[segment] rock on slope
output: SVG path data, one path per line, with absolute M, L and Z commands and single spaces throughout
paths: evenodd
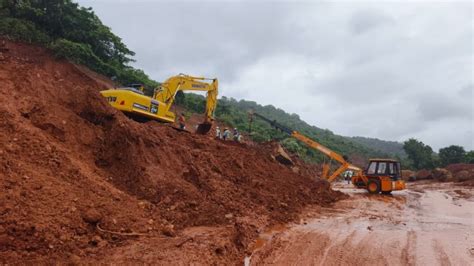
M 209 137 L 180 132 L 156 122 L 136 123 L 110 107 L 98 92 L 104 84 L 67 62 L 54 59 L 45 49 L 24 44 L 7 42 L 8 48 L 0 65 L 0 239 L 0 263 L 61 261 L 66 262 L 146 262 L 187 263 L 198 261 L 206 263 L 234 263 L 240 261 L 259 230 L 266 225 L 290 221 L 307 204 L 328 204 L 343 196 L 309 176 L 303 176 L 274 161 L 265 148 L 214 140 Z

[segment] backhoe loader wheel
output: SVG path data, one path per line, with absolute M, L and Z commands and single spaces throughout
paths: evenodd
M 376 194 L 380 193 L 381 187 L 380 182 L 377 180 L 369 180 L 367 184 L 367 188 L 368 192 L 372 194 Z

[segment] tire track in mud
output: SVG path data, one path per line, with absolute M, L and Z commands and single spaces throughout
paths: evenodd
M 443 247 L 439 242 L 438 240 L 433 240 L 432 243 L 433 248 L 436 252 L 437 258 L 441 265 L 444 266 L 450 266 L 451 264 L 449 257 L 443 248 Z
M 406 265 L 415 265 L 416 259 L 415 255 L 412 251 L 416 245 L 417 237 L 416 233 L 412 230 L 406 233 L 406 242 L 405 246 L 402 250 L 402 262 Z
M 346 253 L 345 250 L 349 245 L 350 247 L 350 243 L 356 235 L 356 231 L 352 231 L 347 237 L 343 237 L 344 239 L 342 242 L 338 241 L 333 241 L 334 243 L 330 245 L 326 248 L 324 253 L 319 263 L 325 265 L 332 264 L 340 265 L 344 262 L 346 262 L 344 258 Z M 341 238 L 341 234 L 340 233 L 336 239 L 340 239 Z
M 333 208 L 325 208 L 304 223 L 290 227 L 287 231 L 281 232 L 273 240 L 254 252 L 252 256 L 251 265 L 383 265 L 471 265 L 474 255 L 470 255 L 474 238 L 474 229 L 472 217 L 474 217 L 474 189 L 470 187 L 462 188 L 462 197 L 456 198 L 451 195 L 459 195 L 451 190 L 460 188 L 450 184 L 443 184 L 433 187 L 422 184 L 412 184 L 413 188 L 390 196 L 368 195 L 350 189 L 342 190 L 352 196 L 348 199 L 336 203 Z

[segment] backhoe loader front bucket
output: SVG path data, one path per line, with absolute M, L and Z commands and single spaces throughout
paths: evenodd
M 199 124 L 196 130 L 196 133 L 199 134 L 205 135 L 211 130 L 212 124 L 212 123 L 205 122 L 200 124 Z

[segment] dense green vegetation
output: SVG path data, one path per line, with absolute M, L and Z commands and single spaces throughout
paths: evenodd
M 474 150 L 470 150 L 472 151 L 467 152 L 465 156 L 465 162 L 467 163 L 474 164 Z
M 453 145 L 440 149 L 438 154 L 434 153 L 432 148 L 422 142 L 412 138 L 404 142 L 403 148 L 408 156 L 409 164 L 412 168 L 416 170 L 423 169 L 431 169 L 437 167 L 444 167 L 450 164 L 461 163 L 474 163 L 474 151 L 466 152 L 462 146 Z
M 436 163 L 435 162 L 434 152 L 430 146 L 426 145 L 422 142 L 412 138 L 404 142 L 403 147 L 410 161 L 413 168 L 418 170 L 419 169 L 430 169 L 434 167 Z
M 455 145 L 451 145 L 451 146 L 443 148 L 439 150 L 439 157 L 440 165 L 443 166 L 456 163 L 469 162 L 470 160 L 471 159 L 467 157 L 467 154 L 463 147 Z
M 132 61 L 133 52 L 127 48 L 120 38 L 111 32 L 110 28 L 104 25 L 91 9 L 82 7 L 70 0 L 0 0 L 0 35 L 10 39 L 40 44 L 53 50 L 56 56 L 64 58 L 76 63 L 85 65 L 99 73 L 114 79 L 121 83 L 142 83 L 156 88 L 157 83 L 149 78 L 143 71 L 135 69 L 127 64 Z
M 215 114 L 217 119 L 227 125 L 238 128 L 242 132 L 251 132 L 251 138 L 258 142 L 267 141 L 273 139 L 280 140 L 283 145 L 289 150 L 298 154 L 303 158 L 312 161 L 320 161 L 324 158 L 319 152 L 309 148 L 290 137 L 286 134 L 273 129 L 269 124 L 255 117 L 250 126 L 249 122 L 248 111 L 251 110 L 290 128 L 298 131 L 328 147 L 341 154 L 346 155 L 351 159 L 360 163 L 369 157 L 393 157 L 397 158 L 404 157 L 399 153 L 382 151 L 371 148 L 369 145 L 355 141 L 351 138 L 337 135 L 329 130 L 312 126 L 301 120 L 297 114 L 289 114 L 282 110 L 271 105 L 264 106 L 260 105 L 255 102 L 242 100 L 238 101 L 232 98 L 222 97 L 219 101 Z M 177 96 L 177 103 L 194 112 L 204 112 L 205 100 L 203 96 L 194 94 L 186 93 Z M 378 144 L 381 148 L 383 141 L 379 140 Z M 395 143 L 389 142 L 389 145 L 395 146 Z
M 384 153 L 393 155 L 397 156 L 401 158 L 406 158 L 407 156 L 403 148 L 403 144 L 399 142 L 393 141 L 387 141 L 374 138 L 370 138 L 357 136 L 355 137 L 351 137 L 351 139 L 355 142 L 374 149 Z

